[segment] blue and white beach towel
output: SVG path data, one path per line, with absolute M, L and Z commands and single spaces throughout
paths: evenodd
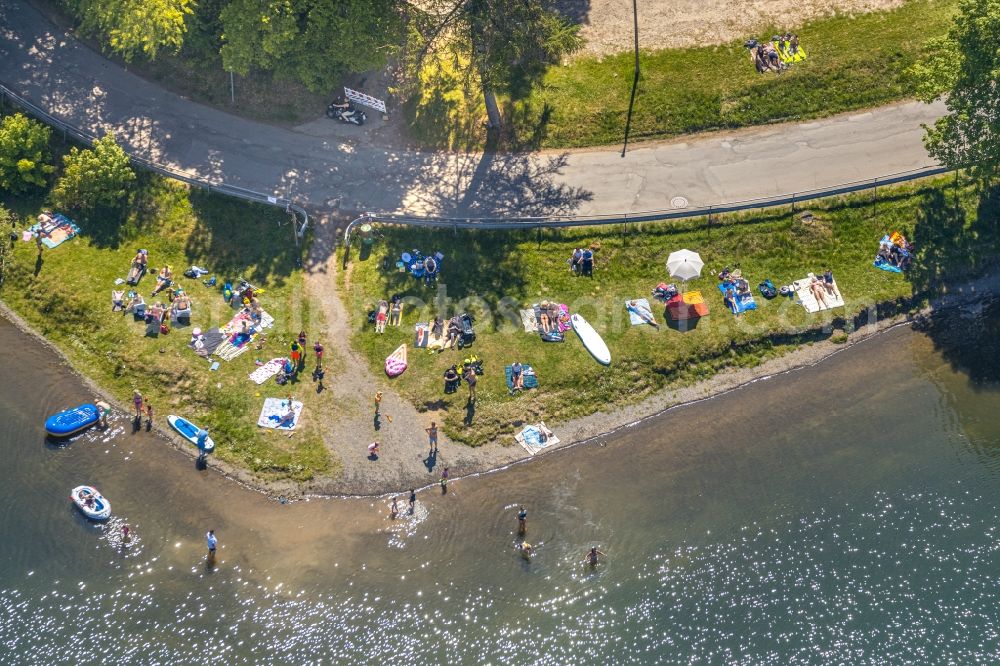
M 625 306 L 628 313 L 631 325 L 647 325 L 650 323 L 641 317 L 639 313 L 646 314 L 655 321 L 655 316 L 650 308 L 649 301 L 645 298 L 639 298 L 635 299 L 630 299 L 625 301 Z M 637 304 L 634 306 L 630 305 L 633 300 Z
M 718 284 L 718 287 L 724 298 L 728 290 L 732 290 L 734 295 L 733 299 L 737 310 L 734 314 L 739 314 L 751 310 L 756 310 L 757 306 L 754 298 L 752 292 L 750 292 L 740 295 L 734 282 L 726 281 Z
M 298 401 L 292 401 L 292 410 L 294 414 L 294 418 L 290 423 L 278 426 L 289 410 L 287 400 L 278 398 L 266 398 L 258 420 L 258 426 L 268 428 L 286 430 L 293 430 L 297 425 L 300 418 L 303 407 L 302 403 Z

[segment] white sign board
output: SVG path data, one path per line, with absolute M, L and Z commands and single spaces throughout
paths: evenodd
M 366 106 L 386 114 L 386 106 L 385 102 L 355 90 L 345 87 L 344 89 L 347 99 L 361 105 Z

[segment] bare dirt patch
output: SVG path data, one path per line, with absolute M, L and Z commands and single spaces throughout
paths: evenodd
M 792 29 L 810 20 L 836 14 L 856 14 L 890 9 L 900 6 L 904 0 L 802 0 L 792 3 L 785 0 L 655 0 L 638 4 L 640 45 L 644 49 L 654 49 L 721 44 L 744 38 L 767 36 L 757 32 L 772 27 Z M 580 23 L 586 43 L 581 53 L 585 55 L 601 55 L 630 50 L 633 42 L 632 0 L 557 0 L 553 5 L 567 17 Z

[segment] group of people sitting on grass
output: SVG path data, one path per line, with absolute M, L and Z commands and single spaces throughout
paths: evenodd
M 741 311 L 739 305 L 739 301 L 748 297 L 751 295 L 751 288 L 749 282 L 743 277 L 742 272 L 739 268 L 733 269 L 726 267 L 717 276 L 721 282 L 731 285 L 726 290 L 723 296 L 724 304 L 734 315 L 739 316 Z
M 916 249 L 913 243 L 909 242 L 906 238 L 896 231 L 881 242 L 876 257 L 876 262 L 880 261 L 904 271 L 909 269 L 912 261 L 912 256 Z
M 759 73 L 770 72 L 779 73 L 788 68 L 791 63 L 805 59 L 805 51 L 800 47 L 798 35 L 787 32 L 783 35 L 773 35 L 770 41 L 759 42 L 756 38 L 748 40 L 745 45 L 749 52 L 750 59 Z
M 592 248 L 576 248 L 567 263 L 570 265 L 570 270 L 577 275 L 592 277 L 593 273 L 594 259 L 594 252 Z

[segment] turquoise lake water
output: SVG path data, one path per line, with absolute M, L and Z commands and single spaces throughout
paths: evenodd
M 279 504 L 195 465 L 152 435 L 132 433 L 126 418 L 117 416 L 110 432 L 91 432 L 61 447 L 46 443 L 40 428 L 46 414 L 92 397 L 51 355 L 5 323 L 0 326 L 0 345 L 12 350 L 0 395 L 3 501 L 0 515 L 0 659 L 4 663 L 376 663 L 427 664 L 736 663 L 994 663 L 1000 659 L 998 488 L 1000 481 L 1000 392 L 992 311 L 970 319 L 941 320 L 930 333 L 896 329 L 808 368 L 665 414 L 609 438 L 495 474 L 453 482 L 447 494 L 421 492 L 414 514 L 390 522 L 386 499 L 338 499 Z M 105 528 L 86 523 L 68 503 L 69 489 L 90 482 L 112 502 L 116 518 Z M 517 505 L 529 510 L 527 538 L 538 551 L 529 563 L 514 552 Z M 214 567 L 206 567 L 204 532 L 215 528 L 221 547 Z M 595 570 L 580 561 L 591 544 L 609 555 Z M 136 536 L 128 547 L 120 544 L 120 522 L 127 521 Z

